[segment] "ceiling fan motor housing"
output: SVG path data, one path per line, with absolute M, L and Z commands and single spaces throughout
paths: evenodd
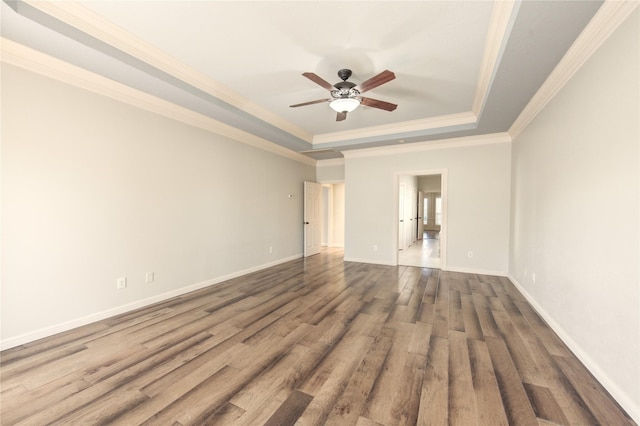
M 351 75 L 352 75 L 352 71 L 349 69 L 342 69 L 337 72 L 340 79 L 344 81 L 348 80 Z
M 357 96 L 361 93 L 354 88 L 356 84 L 346 81 L 352 74 L 352 71 L 348 69 L 342 69 L 338 71 L 338 76 L 343 80 L 333 85 L 337 90 L 332 90 L 331 93 L 333 98 L 338 98 L 353 97 Z

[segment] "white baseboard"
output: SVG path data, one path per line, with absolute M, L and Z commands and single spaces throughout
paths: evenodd
M 507 277 L 507 272 L 505 271 L 488 270 L 468 268 L 452 267 L 447 267 L 445 268 L 435 268 L 444 271 L 458 272 L 474 274 Z M 377 259 L 360 258 L 346 257 L 345 255 L 344 260 L 346 261 L 362 263 L 367 263 L 383 265 L 392 266 L 399 266 L 395 263 L 382 261 Z
M 160 302 L 194 291 L 251 273 L 293 260 L 303 257 L 301 253 L 295 255 L 218 277 L 167 292 L 113 308 L 58 324 L 14 337 L 6 339 L 0 340 L 0 350 L 5 350 L 76 328 L 147 306 Z
M 441 270 L 445 271 L 458 272 L 465 273 L 483 275 L 496 276 L 507 277 L 507 271 L 490 270 L 476 269 L 472 268 L 458 267 L 452 267 L 448 266 Z
M 611 395 L 633 419 L 638 424 L 640 424 L 640 407 L 639 403 L 626 395 L 609 377 L 590 357 L 553 318 L 519 282 L 514 277 L 509 274 L 507 276 L 510 280 L 545 321 L 568 347 L 593 375 L 607 390 Z
M 344 257 L 344 261 L 354 262 L 361 263 L 365 263 L 383 265 L 392 266 L 396 266 L 394 263 L 384 262 L 380 260 L 376 259 L 355 258 L 349 257 Z

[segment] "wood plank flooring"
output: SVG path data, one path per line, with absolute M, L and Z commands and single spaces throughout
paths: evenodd
M 506 278 L 449 272 L 411 267 L 396 267 L 344 262 L 340 250 L 330 249 L 310 258 L 296 260 L 151 306 L 0 353 L 1 370 L 0 419 L 1 425 L 94 424 L 137 425 L 382 425 L 597 425 L 635 424 L 580 363 Z

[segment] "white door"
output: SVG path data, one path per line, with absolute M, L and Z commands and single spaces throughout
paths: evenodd
M 321 246 L 321 203 L 322 189 L 321 184 L 304 181 L 304 256 L 307 257 L 319 253 Z
M 417 199 L 418 204 L 417 225 L 417 239 L 422 241 L 424 232 L 424 195 L 423 191 L 418 191 L 418 201 Z
M 399 188 L 399 225 L 398 234 L 399 238 L 398 245 L 399 250 L 404 250 L 405 246 L 405 235 L 404 222 L 405 202 L 404 197 L 405 189 L 405 185 L 401 184 Z

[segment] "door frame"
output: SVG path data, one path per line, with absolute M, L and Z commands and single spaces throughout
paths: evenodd
M 448 169 L 445 168 L 441 169 L 434 169 L 416 170 L 401 172 L 394 172 L 393 181 L 393 206 L 399 206 L 399 189 L 401 176 L 418 176 L 441 175 L 441 188 L 442 212 L 440 238 L 440 270 L 446 270 L 447 266 L 447 245 L 448 223 Z M 399 246 L 398 242 L 399 238 L 399 210 L 397 207 L 393 209 L 394 237 L 392 244 L 394 255 L 394 264 L 398 266 L 399 250 Z
M 327 227 L 328 235 L 328 247 L 335 247 L 344 248 L 344 238 L 345 216 L 344 212 L 340 215 L 342 219 L 338 222 L 335 218 L 336 213 L 335 196 L 335 186 L 340 183 L 346 190 L 345 181 L 343 180 L 320 180 L 317 182 L 329 191 L 329 200 L 327 206 L 322 205 L 323 217 L 326 211 L 328 222 L 323 221 L 322 226 Z M 343 230 L 342 235 L 336 238 L 335 231 L 337 226 L 340 226 Z M 344 210 L 345 202 L 346 204 L 344 190 L 342 200 L 341 206 Z
M 322 198 L 321 213 L 322 218 L 321 223 L 321 230 L 322 234 L 321 241 L 321 245 L 327 247 L 333 247 L 334 243 L 333 238 L 333 230 L 334 226 L 333 219 L 333 200 L 334 196 L 333 194 L 334 188 L 332 184 L 321 183 Z

